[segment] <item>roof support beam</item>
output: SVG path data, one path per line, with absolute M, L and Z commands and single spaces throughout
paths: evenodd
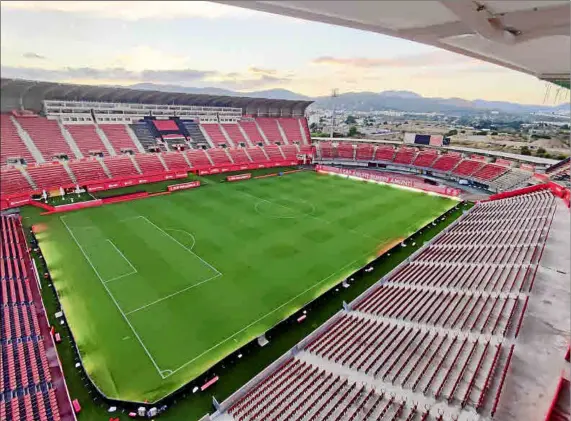
M 456 15 L 472 31 L 490 40 L 504 44 L 513 44 L 515 41 L 515 35 L 510 32 L 505 30 L 502 23 L 501 18 L 493 16 L 491 12 L 484 6 L 480 6 L 475 2 L 470 1 L 448 0 L 442 0 L 441 4 L 446 7 Z

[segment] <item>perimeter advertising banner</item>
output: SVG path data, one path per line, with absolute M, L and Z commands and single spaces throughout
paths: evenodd
M 234 175 L 228 176 L 226 177 L 226 181 L 233 182 L 233 181 L 237 181 L 249 179 L 253 176 L 252 175 L 251 173 L 248 173 L 244 174 Z
M 316 165 L 316 172 L 323 173 L 335 174 L 358 178 L 364 180 L 369 180 L 381 183 L 388 184 L 398 185 L 410 188 L 439 194 L 451 197 L 459 197 L 462 190 L 445 186 L 427 184 L 421 179 L 391 174 L 374 172 L 371 171 L 339 168 L 322 165 Z
M 196 188 L 200 186 L 200 181 L 192 181 L 192 182 L 176 184 L 177 185 L 171 185 L 167 186 L 168 191 L 175 191 L 189 189 Z
M 185 172 L 168 172 L 146 176 L 145 175 L 141 175 L 134 177 L 127 177 L 110 180 L 104 182 L 82 183 L 87 185 L 87 189 L 89 192 L 93 192 L 113 189 L 131 186 L 134 185 L 151 183 L 169 180 L 173 179 L 186 178 L 188 174 Z

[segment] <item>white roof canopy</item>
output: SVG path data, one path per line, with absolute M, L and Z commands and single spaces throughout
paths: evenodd
M 534 75 L 540 78 L 568 86 L 571 67 L 571 3 L 567 0 L 539 0 L 481 1 L 459 0 L 421 1 L 283 1 L 233 1 L 218 2 L 236 6 L 380 33 L 423 43 Z

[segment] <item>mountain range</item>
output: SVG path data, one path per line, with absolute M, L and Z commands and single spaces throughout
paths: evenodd
M 570 110 L 570 104 L 566 103 L 555 106 L 543 105 L 531 105 L 500 101 L 489 101 L 481 99 L 469 100 L 458 98 L 450 98 L 424 97 L 414 92 L 408 91 L 354 92 L 341 94 L 333 100 L 330 96 L 312 98 L 284 89 L 275 89 L 246 92 L 239 92 L 227 89 L 208 87 L 203 88 L 187 87 L 176 85 L 165 85 L 149 83 L 141 83 L 129 86 L 134 89 L 138 89 L 213 95 L 240 96 L 259 98 L 314 101 L 311 107 L 330 109 L 334 103 L 337 110 L 358 111 L 370 111 L 389 110 L 413 112 L 461 113 L 472 112 L 497 111 L 514 114 L 537 112 L 552 112 Z

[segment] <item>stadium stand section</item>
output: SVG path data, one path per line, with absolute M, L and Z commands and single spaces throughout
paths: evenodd
M 298 152 L 298 147 L 295 145 L 285 145 L 281 147 L 282 152 L 286 159 L 291 160 L 295 160 L 299 151 Z
M 260 163 L 266 162 L 269 160 L 264 151 L 264 149 L 258 146 L 254 146 L 254 147 L 247 148 L 246 150 L 253 162 L 262 162 Z
M 496 415 L 521 327 L 530 298 L 530 293 L 556 210 L 565 205 L 547 189 L 480 203 L 344 309 L 226 401 L 210 419 L 226 419 L 227 414 L 240 421 L 305 419 L 320 420 L 389 419 L 393 420 L 444 419 L 477 412 L 485 418 Z
M 137 151 L 137 148 L 127 131 L 127 126 L 124 124 L 101 124 L 99 126 L 102 131 L 109 141 L 117 154 L 121 153 L 122 151 L 129 150 L 135 152 Z
M 246 153 L 244 148 L 233 148 L 228 150 L 228 151 L 233 162 L 234 163 L 236 164 L 251 163 L 251 161 Z
M 353 160 L 354 158 L 354 148 L 352 144 L 346 143 L 339 143 L 337 146 L 337 158 L 342 159 L 349 159 Z
M 447 154 L 442 155 L 433 163 L 432 168 L 438 171 L 447 172 L 453 170 L 456 166 L 462 160 L 462 156 L 460 154 L 452 152 L 448 152 Z
M 30 152 L 20 137 L 16 128 L 13 123 L 11 114 L 0 114 L 0 124 L 1 146 L 0 150 L 1 156 L 1 165 L 7 164 L 9 158 L 23 158 L 28 164 L 36 162 L 35 160 Z
M 264 147 L 264 149 L 268 156 L 271 161 L 280 161 L 284 159 L 284 156 L 282 155 L 280 147 L 277 145 L 268 145 Z
M 0 346 L 1 350 L 0 401 L 0 419 L 15 421 L 64 421 L 74 419 L 70 411 L 71 407 L 54 350 L 38 290 L 35 277 L 19 217 L 13 216 L 1 216 L 1 284 L 0 294 L 1 300 Z M 51 357 L 47 356 L 50 349 Z
M 133 163 L 129 155 L 122 155 L 124 156 L 109 157 L 104 159 L 103 162 L 107 168 L 110 172 L 113 178 L 126 177 L 139 175 L 139 173 L 133 164 Z
M 284 140 L 281 133 L 280 128 L 276 119 L 274 118 L 261 117 L 255 120 L 260 128 L 263 132 L 268 140 L 271 144 L 284 144 Z
M 220 148 L 212 148 L 208 150 L 207 149 L 206 153 L 210 158 L 214 165 L 224 165 L 231 164 L 232 162 L 229 155 L 225 149 Z
M 108 177 L 99 160 L 95 158 L 74 161 L 70 162 L 69 166 L 75 177 L 78 184 L 89 182 L 95 180 L 103 180 L 108 178 Z
M 156 141 L 148 127 L 146 122 L 139 122 L 130 125 L 133 131 L 139 140 L 145 151 L 149 151 L 157 149 L 165 152 L 166 148 L 162 143 L 160 144 Z
M 276 120 L 281 127 L 289 143 L 296 143 L 300 144 L 304 143 L 302 133 L 300 127 L 299 119 L 295 118 L 280 118 Z
M 482 167 L 484 166 L 484 162 L 471 159 L 464 159 L 452 170 L 452 174 L 462 177 L 467 177 L 471 176 Z
M 419 152 L 414 161 L 411 165 L 418 167 L 431 167 L 434 162 L 438 157 L 438 152 L 433 149 L 424 150 Z
M 39 189 L 47 189 L 59 186 L 70 186 L 74 184 L 74 182 L 65 168 L 63 164 L 56 162 L 52 163 L 30 166 L 28 166 L 26 170 L 32 179 L 38 190 Z
M 190 166 L 186 159 L 184 153 L 172 152 L 162 153 L 162 157 L 167 167 L 171 171 L 175 171 L 179 170 L 188 171 L 190 168 Z
M 218 123 L 212 123 L 208 124 L 200 124 L 210 138 L 213 143 L 215 147 L 229 147 L 231 146 L 223 133 L 221 128 Z
M 416 152 L 417 153 L 415 148 L 404 147 L 400 147 L 396 152 L 393 161 L 394 162 L 398 164 L 402 164 L 411 165 L 416 156 Z
M 76 157 L 72 152 L 69 145 L 63 136 L 57 121 L 44 118 L 37 116 L 23 116 L 15 118 L 25 132 L 26 131 L 33 141 L 35 145 L 41 153 L 46 161 L 50 161 L 54 158 L 61 155 L 65 155 L 70 159 L 75 159 Z
M 147 175 L 150 174 L 163 173 L 166 169 L 163 165 L 159 158 L 158 154 L 155 153 L 151 154 L 139 154 L 135 155 L 135 159 L 142 173 Z
M 380 145 L 376 147 L 374 155 L 374 159 L 380 161 L 392 161 L 394 158 L 395 154 L 395 150 L 392 146 Z
M 246 134 L 250 141 L 252 145 L 256 145 L 260 146 L 265 143 L 263 138 L 254 120 L 242 120 L 238 123 Z
M 373 160 L 374 146 L 371 144 L 366 143 L 368 144 L 358 144 L 357 146 L 356 153 L 355 158 L 356 156 L 356 160 L 366 160 L 371 161 Z
M 67 125 L 66 128 L 71 135 L 72 136 L 84 157 L 88 157 L 94 154 L 109 155 L 109 154 L 96 130 L 96 126 L 89 124 L 82 124 L 80 125 Z
M 202 149 L 198 149 L 196 150 L 190 150 L 186 153 L 189 160 L 193 167 L 199 168 L 210 167 L 214 164 L 206 153 L 206 151 Z
M 191 138 L 190 141 L 191 145 L 196 148 L 203 147 L 208 147 L 208 143 L 205 138 L 200 129 L 198 124 L 194 121 L 188 120 L 182 120 L 184 126 L 187 130 Z
M 30 191 L 33 187 L 24 176 L 20 170 L 16 168 L 3 168 L 0 174 L 0 189 L 1 193 L 7 195 L 18 194 L 23 192 Z
M 222 124 L 221 126 L 226 132 L 233 142 L 234 146 L 239 146 L 243 147 L 248 146 L 248 142 L 242 133 L 238 124 L 234 123 L 235 124 Z
M 507 172 L 509 169 L 508 167 L 492 164 L 486 164 L 481 168 L 474 173 L 473 178 L 485 181 L 489 181 L 493 180 L 497 178 L 501 175 Z

